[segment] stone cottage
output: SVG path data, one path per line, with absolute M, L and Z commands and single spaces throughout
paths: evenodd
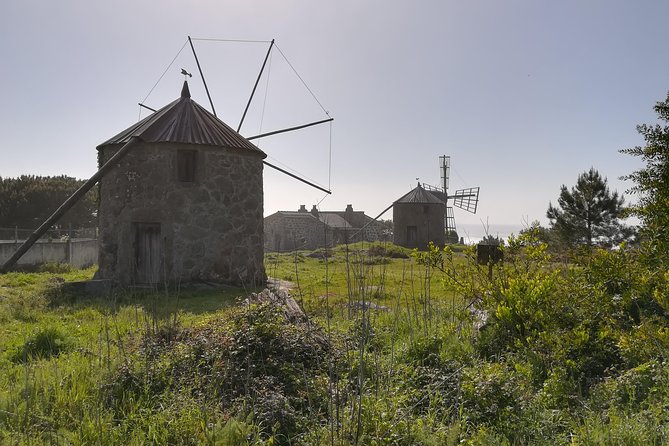
M 345 243 L 352 243 L 360 241 L 378 241 L 383 239 L 385 227 L 361 211 L 354 211 L 350 203 L 344 211 L 319 211 L 315 204 L 309 212 L 304 204 L 296 211 L 279 211 L 265 218 L 264 224 L 265 232 L 265 251 L 288 251 L 298 249 L 312 250 L 326 246 L 330 247 Z
M 393 203 L 393 235 L 395 244 L 409 248 L 426 249 L 430 241 L 439 246 L 443 246 L 445 242 L 445 234 L 444 217 L 446 210 L 445 202 L 432 192 L 424 189 L 419 182 L 416 187 Z
M 98 277 L 113 280 L 123 285 L 204 280 L 238 284 L 262 283 L 265 279 L 263 260 L 263 160 L 266 154 L 190 98 L 188 83 L 184 82 L 181 97 L 96 147 L 101 165 L 130 140 L 137 141 L 117 166 L 101 180 L 99 218 L 100 240 Z

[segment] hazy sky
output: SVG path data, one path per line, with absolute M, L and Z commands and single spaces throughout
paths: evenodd
M 343 209 L 348 203 L 374 216 L 420 181 L 439 184 L 438 155 L 452 156 L 451 188 L 482 187 L 478 215 L 455 211 L 458 224 L 519 224 L 544 217 L 549 201 L 556 201 L 561 184 L 574 185 L 578 174 L 594 166 L 619 193 L 630 187 L 617 178 L 639 167 L 638 161 L 617 151 L 643 143 L 634 126 L 656 120 L 651 106 L 665 98 L 669 87 L 669 57 L 665 30 L 669 4 L 667 0 L 579 0 L 305 1 L 88 1 L 4 0 L 0 16 L 0 76 L 4 106 L 0 108 L 1 143 L 0 176 L 9 177 L 23 174 L 68 175 L 86 179 L 96 171 L 96 145 L 138 121 L 140 100 L 157 109 L 178 97 L 184 77 L 178 73 L 182 67 L 194 74 L 190 82 L 193 99 L 210 108 L 189 46 L 183 47 L 189 35 L 195 38 L 269 40 L 273 39 L 335 121 L 331 133 L 329 125 L 262 140 L 259 146 L 268 153 L 270 162 L 281 163 L 327 186 L 330 149 L 332 194 L 321 203 L 322 210 Z M 236 128 L 269 44 L 193 41 L 220 118 Z M 241 133 L 246 136 L 323 119 L 325 114 L 276 50 Z M 325 194 L 265 168 L 265 214 L 317 203 Z M 178 53 L 178 57 L 148 98 L 148 93 Z

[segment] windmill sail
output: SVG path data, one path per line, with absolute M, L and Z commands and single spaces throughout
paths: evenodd
M 479 193 L 479 187 L 474 187 L 470 188 L 462 189 L 456 191 L 454 195 L 447 197 L 453 200 L 453 205 L 468 212 L 475 214 L 477 209 Z

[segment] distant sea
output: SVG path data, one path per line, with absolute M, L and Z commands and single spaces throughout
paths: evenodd
M 521 230 L 525 228 L 523 225 L 493 224 L 489 224 L 487 228 L 482 224 L 456 224 L 457 231 L 459 236 L 463 238 L 466 244 L 477 244 L 487 235 L 491 235 L 506 240 L 511 233 L 517 235 Z

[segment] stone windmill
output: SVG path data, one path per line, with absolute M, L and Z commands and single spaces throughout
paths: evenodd
M 327 190 L 265 161 L 266 154 L 249 141 L 256 139 L 332 121 L 333 118 L 244 138 L 239 132 L 274 43 L 270 47 L 237 130 L 218 119 L 190 37 L 189 41 L 211 105 L 211 113 L 191 99 L 187 81 L 185 81 L 179 98 L 157 111 L 140 103 L 154 113 L 99 145 L 99 170 L 70 197 L 38 228 L 1 268 L 7 270 L 69 209 L 88 191 L 100 181 L 100 245 L 98 278 L 107 279 L 125 285 L 199 280 L 241 284 L 259 284 L 265 280 L 263 260 L 263 166 L 267 165 L 329 194 Z M 191 76 L 182 69 L 182 74 Z
M 99 269 L 96 277 L 112 280 L 123 285 L 199 280 L 232 283 L 260 283 L 264 282 L 263 253 L 263 200 L 262 161 L 267 155 L 192 99 L 185 80 L 179 98 L 98 146 L 100 164 L 104 164 L 124 145 L 133 144 L 134 148 L 118 163 L 113 173 L 105 176 L 100 183 L 99 232 Z
M 443 155 L 439 157 L 439 163 L 441 183 L 440 187 L 431 186 L 426 184 L 424 185 L 425 189 L 429 191 L 443 201 L 445 206 L 444 225 L 447 240 L 452 241 L 448 238 L 457 233 L 454 214 L 454 207 L 476 215 L 479 198 L 479 193 L 480 187 L 473 187 L 455 190 L 453 194 L 449 194 L 450 170 L 450 156 Z
M 419 183 L 416 187 L 393 203 L 390 207 L 383 211 L 381 215 L 393 207 L 393 231 L 394 243 L 411 248 L 425 249 L 431 241 L 438 246 L 446 243 L 457 243 L 455 221 L 453 208 L 457 207 L 471 213 L 476 213 L 479 195 L 479 187 L 475 187 L 456 190 L 453 194 L 449 194 L 450 156 L 439 156 L 442 187 L 437 187 Z

